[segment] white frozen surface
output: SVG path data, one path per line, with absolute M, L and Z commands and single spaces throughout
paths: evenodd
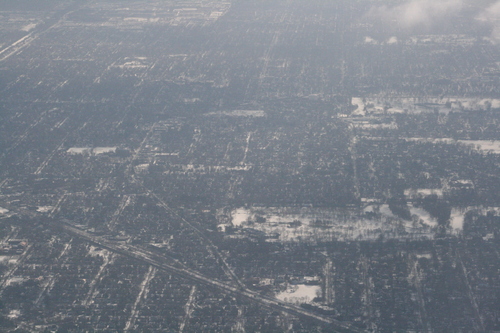
M 426 253 L 422 254 L 418 254 L 415 256 L 419 259 L 421 258 L 430 259 L 428 260 L 432 259 L 432 254 L 430 253 Z
M 364 115 L 364 113 L 360 113 L 360 109 L 362 110 L 366 107 L 366 114 L 379 114 L 383 113 L 390 114 L 406 112 L 411 113 L 423 113 L 432 112 L 436 109 L 441 113 L 447 113 L 451 111 L 458 112 L 476 111 L 500 108 L 500 99 L 468 98 L 450 96 L 444 97 L 411 98 L 399 97 L 388 97 L 378 96 L 372 97 L 368 96 L 363 98 L 359 97 L 352 97 L 352 105 L 358 104 L 358 109 L 352 114 L 357 115 Z M 391 38 L 387 43 L 397 43 L 397 40 Z M 367 39 L 369 43 L 373 43 L 373 39 Z
M 4 208 L 0 207 L 0 215 L 5 214 L 9 212 L 10 211 Z
M 352 112 L 352 115 L 357 115 L 364 116 L 365 114 L 365 113 L 364 109 L 365 105 L 363 102 L 362 98 L 357 97 L 353 97 L 350 104 L 358 106 L 357 107 L 357 109 Z
M 454 208 L 453 208 L 451 213 L 450 224 L 452 228 L 455 232 L 459 232 L 463 230 L 464 218 L 465 214 L 468 210 L 462 210 Z
M 439 197 L 440 197 L 444 194 L 443 193 L 442 189 L 408 189 L 404 191 L 405 196 L 409 197 L 419 195 L 427 196 L 430 195 L 436 195 Z
M 409 237 L 433 237 L 433 232 L 430 227 L 435 225 L 427 214 L 418 210 L 413 210 L 426 223 L 416 225 L 409 221 L 404 221 L 393 215 L 387 205 L 374 204 L 359 210 L 343 208 L 331 209 L 304 207 L 262 207 L 240 208 L 232 211 L 229 216 L 221 215 L 219 219 L 219 231 L 224 232 L 225 228 L 221 227 L 229 217 L 233 226 L 240 229 L 247 228 L 257 230 L 267 236 L 267 241 L 296 242 L 310 242 L 340 240 L 374 240 L 383 235 L 387 239 L 395 238 L 402 239 Z M 245 231 L 235 233 L 229 237 L 245 237 Z M 364 216 L 363 212 L 375 212 L 376 216 L 372 217 Z M 263 218 L 258 222 L 257 217 Z
M 99 256 L 104 258 L 105 257 L 108 255 L 109 255 L 109 251 L 105 250 L 107 249 L 98 248 L 94 246 L 90 246 L 88 254 L 92 257 L 99 257 Z
M 218 215 L 220 232 L 226 232 L 226 227 L 232 225 L 237 229 L 232 232 L 227 237 L 245 238 L 249 234 L 243 229 L 247 228 L 262 232 L 267 241 L 294 242 L 312 242 L 337 240 L 341 241 L 364 240 L 375 240 L 382 236 L 386 239 L 425 238 L 433 238 L 438 224 L 437 220 L 422 208 L 415 207 L 410 203 L 408 207 L 412 216 L 412 220 L 403 220 L 392 213 L 387 204 L 371 203 L 359 209 L 338 208 L 332 209 L 305 207 L 262 207 L 236 208 L 225 215 L 221 211 Z M 461 233 L 466 212 L 476 207 L 469 207 L 465 208 L 452 208 L 450 220 L 450 232 L 457 234 Z M 420 193 L 439 193 L 438 189 L 420 189 Z M 488 208 L 485 212 L 491 210 L 495 208 Z
M 72 147 L 67 150 L 68 155 L 69 154 L 75 155 L 82 154 L 93 154 L 97 155 L 107 153 L 112 153 L 116 152 L 117 147 L 97 147 L 93 148 L 89 147 Z
M 116 152 L 117 147 L 97 147 L 93 149 L 93 153 L 97 155 L 107 153 L 112 153 Z
M 76 155 L 79 154 L 90 154 L 91 150 L 91 148 L 89 147 L 72 147 L 67 150 L 67 153 L 70 154 Z
M 39 206 L 38 208 L 37 206 L 37 211 L 43 213 L 47 213 L 52 211 L 54 207 L 52 206 Z
M 427 225 L 434 227 L 438 225 L 437 220 L 430 216 L 428 212 L 421 208 L 417 208 L 412 206 L 409 206 L 411 215 L 416 215 Z
M 12 256 L 8 255 L 0 255 L 0 263 L 7 264 L 14 264 L 18 261 L 16 260 L 12 260 Z
M 392 212 L 387 204 L 382 204 L 384 205 L 380 205 L 379 208 L 380 213 L 384 214 L 384 215 L 396 218 L 396 217 Z
M 287 290 L 283 291 L 276 295 L 276 298 L 282 301 L 298 305 L 305 303 L 312 303 L 313 299 L 321 295 L 321 287 L 316 285 L 307 285 L 299 284 L 297 285 L 289 285 Z
M 16 309 L 14 310 L 10 310 L 10 311 L 7 317 L 10 319 L 14 319 L 18 318 L 21 314 L 21 311 Z
M 5 286 L 7 286 L 15 284 L 19 284 L 28 280 L 27 278 L 23 277 L 15 276 L 17 277 L 12 277 L 6 280 L 8 281 L 5 282 Z
M 490 152 L 496 154 L 500 154 L 500 140 L 458 140 L 458 143 L 459 142 L 467 144 L 471 144 L 475 146 L 480 150 L 484 151 L 485 152 Z
M 37 24 L 33 23 L 31 23 L 26 25 L 20 30 L 27 32 L 28 32 L 35 28 Z
M 232 217 L 232 224 L 237 227 L 241 226 L 241 225 L 247 221 L 250 216 L 250 212 L 244 208 L 241 208 L 234 210 L 231 215 Z
M 241 117 L 263 117 L 266 115 L 265 111 L 261 110 L 234 110 L 232 111 L 224 111 L 212 112 L 205 114 L 208 116 L 222 116 Z
M 440 143 L 447 143 L 449 144 L 460 143 L 473 146 L 473 147 L 486 153 L 500 154 L 500 140 L 455 140 L 451 138 L 406 138 L 407 141 L 427 142 Z

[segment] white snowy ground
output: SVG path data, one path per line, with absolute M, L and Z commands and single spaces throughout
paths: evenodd
M 336 240 L 372 240 L 382 237 L 386 239 L 427 238 L 434 237 L 437 221 L 428 214 L 425 210 L 410 206 L 410 211 L 413 216 L 412 221 L 405 221 L 393 215 L 387 205 L 372 204 L 365 207 L 363 211 L 351 209 L 327 209 L 306 207 L 300 208 L 295 207 L 275 208 L 254 207 L 246 208 L 242 207 L 235 209 L 230 213 L 229 219 L 220 219 L 228 222 L 219 224 L 219 230 L 224 231 L 229 226 L 254 229 L 263 232 L 267 235 L 279 234 L 278 239 L 269 239 L 269 241 L 292 242 L 304 241 L 309 242 Z M 467 210 L 453 209 L 450 222 L 451 232 L 457 235 L 462 230 L 464 214 Z M 374 212 L 379 214 L 380 218 L 370 218 L 362 213 Z M 264 223 L 256 221 L 264 219 Z
M 321 287 L 316 285 L 309 285 L 299 284 L 297 285 L 288 285 L 286 290 L 277 294 L 276 297 L 278 299 L 285 302 L 298 305 L 306 303 L 312 303 L 313 299 L 322 295 Z

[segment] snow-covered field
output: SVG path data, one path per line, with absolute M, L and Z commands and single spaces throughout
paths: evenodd
M 9 278 L 5 283 L 5 286 L 13 285 L 22 283 L 28 280 L 28 278 L 19 276 Z
M 96 246 L 91 246 L 90 245 L 88 254 L 92 257 L 106 257 L 108 254 L 109 256 L 109 251 L 105 249 L 94 247 Z
M 276 241 L 287 242 L 310 242 L 340 240 L 373 240 L 380 237 L 401 239 L 410 238 L 433 237 L 437 222 L 425 211 L 411 207 L 411 212 L 416 215 L 412 221 L 405 221 L 393 215 L 387 205 L 374 204 L 367 206 L 364 210 L 354 209 L 329 209 L 306 207 L 263 208 L 265 207 L 238 208 L 231 211 L 229 216 L 219 217 L 220 222 L 219 230 L 224 231 L 228 225 L 244 231 L 253 230 L 256 236 L 260 232 Z M 454 217 L 455 225 L 459 225 L 460 215 L 457 211 Z
M 460 143 L 473 146 L 473 147 L 486 153 L 500 154 L 500 140 L 455 140 L 451 138 L 407 138 L 404 140 L 411 141 L 423 142 L 446 143 L 451 144 Z
M 8 265 L 13 265 L 17 263 L 19 259 L 19 255 L 0 255 L 0 263 Z
M 53 206 L 39 206 L 38 208 L 37 206 L 37 211 L 43 213 L 47 213 L 51 212 L 54 208 Z
M 206 116 L 221 116 L 240 117 L 263 117 L 266 115 L 265 111 L 261 110 L 235 110 L 231 111 L 220 111 L 207 113 Z
M 241 207 L 233 210 L 228 214 L 219 216 L 220 223 L 218 228 L 221 232 L 225 232 L 227 227 L 231 226 L 244 233 L 249 231 L 256 236 L 263 235 L 269 237 L 268 241 L 293 242 L 312 242 L 338 240 L 344 241 L 363 240 L 373 240 L 382 237 L 387 239 L 430 238 L 434 236 L 438 224 L 436 219 L 423 209 L 409 205 L 412 221 L 406 221 L 394 215 L 387 204 L 369 204 L 363 209 L 329 209 L 306 207 L 284 207 L 280 208 L 254 207 L 247 208 Z M 449 232 L 453 234 L 461 234 L 465 214 L 470 208 L 461 209 L 453 208 L 451 214 Z
M 235 210 L 234 210 L 231 215 L 232 217 L 232 223 L 235 227 L 239 227 L 240 226 L 244 223 L 247 222 L 248 218 L 251 217 L 250 211 L 244 208 L 240 208 Z
M 87 147 L 70 147 L 66 152 L 71 155 L 88 154 L 92 154 L 97 155 L 107 153 L 112 153 L 116 152 L 117 148 L 118 147 L 97 147 L 93 148 Z
M 112 153 L 116 152 L 117 148 L 118 147 L 97 147 L 93 149 L 93 153 L 96 155 L 107 153 Z
M 314 285 L 309 285 L 300 284 L 296 285 L 288 285 L 287 289 L 277 294 L 276 298 L 282 301 L 293 304 L 298 305 L 306 303 L 312 303 L 313 299 L 321 296 L 322 291 L 320 286 Z
M 69 148 L 66 152 L 69 154 L 75 155 L 82 154 L 90 154 L 91 150 L 91 148 L 87 147 L 71 147 L 73 148 Z
M 463 229 L 464 219 L 465 213 L 468 211 L 461 209 L 453 208 L 451 212 L 450 224 L 454 232 L 458 233 L 462 231 Z
M 23 26 L 21 30 L 27 32 L 28 32 L 35 28 L 37 24 L 35 23 L 32 23 L 28 24 L 24 26 Z
M 418 216 L 419 220 L 423 223 L 431 227 L 435 227 L 439 224 L 435 218 L 431 217 L 429 213 L 423 209 L 411 206 L 409 208 L 412 216 L 414 215 Z
M 357 105 L 357 109 L 353 111 L 351 115 L 356 116 L 364 116 L 368 114 L 381 114 L 383 113 L 390 114 L 406 112 L 411 113 L 418 113 L 431 112 L 435 109 L 441 112 L 458 111 L 477 111 L 486 110 L 491 108 L 496 109 L 500 108 L 500 99 L 470 98 L 447 96 L 449 97 L 428 97 L 424 99 L 418 98 L 412 98 L 368 97 L 363 98 L 359 97 L 353 97 L 351 101 L 351 105 Z
M 425 196 L 432 195 L 436 195 L 440 198 L 443 194 L 443 190 L 441 189 L 433 188 L 431 189 L 409 189 L 404 191 L 405 196 L 409 197 L 413 197 L 419 195 Z
M 10 319 L 14 319 L 18 318 L 21 314 L 21 311 L 16 309 L 17 310 L 10 310 L 9 314 L 6 316 Z

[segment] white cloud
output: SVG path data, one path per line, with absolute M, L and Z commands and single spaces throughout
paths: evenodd
M 385 21 L 398 23 L 400 27 L 409 29 L 412 28 L 429 28 L 441 21 L 447 20 L 450 16 L 456 14 L 462 9 L 464 0 L 412 0 L 403 4 L 392 7 L 382 6 L 372 8 L 368 14 L 368 17 L 373 17 Z
M 482 21 L 486 22 L 487 24 L 491 25 L 492 30 L 490 38 L 493 43 L 500 43 L 500 0 L 495 3 L 491 5 L 484 10 L 479 14 L 477 18 Z
M 391 36 L 387 42 L 387 44 L 394 44 L 398 43 L 398 41 L 397 37 L 393 36 L 392 37 Z

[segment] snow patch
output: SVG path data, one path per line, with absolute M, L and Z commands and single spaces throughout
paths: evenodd
M 10 319 L 16 319 L 21 316 L 21 311 L 16 309 L 17 310 L 11 310 L 7 316 Z
M 87 154 L 89 155 L 91 154 L 98 155 L 106 153 L 115 153 L 117 149 L 117 147 L 97 147 L 93 148 L 87 147 L 70 147 L 66 152 L 71 155 Z
M 438 225 L 437 220 L 431 216 L 428 212 L 421 208 L 411 206 L 409 207 L 411 215 L 415 215 L 419 217 L 420 220 L 425 224 L 429 226 L 434 227 Z
M 41 213 L 48 213 L 52 211 L 54 207 L 52 206 L 39 206 L 38 208 L 37 206 L 37 211 Z
M 100 256 L 104 258 L 105 257 L 110 253 L 105 249 L 99 248 L 98 248 L 94 246 L 90 246 L 88 254 L 92 257 L 98 257 Z
M 352 112 L 352 115 L 358 115 L 363 116 L 367 113 L 364 111 L 365 105 L 365 103 L 364 103 L 362 98 L 354 97 L 353 97 L 351 101 L 351 104 L 357 106 L 357 109 Z
M 27 25 L 20 29 L 23 31 L 28 32 L 35 28 L 37 24 L 33 23 L 31 23 Z
M 261 110 L 235 110 L 231 111 L 220 111 L 207 113 L 206 116 L 222 116 L 241 117 L 263 117 L 266 115 L 265 111 Z
M 248 219 L 251 215 L 249 211 L 247 209 L 243 208 L 238 208 L 231 213 L 232 221 L 233 226 L 240 227 L 243 223 L 247 222 Z
M 67 150 L 67 153 L 72 155 L 85 154 L 90 154 L 91 152 L 91 148 L 87 147 L 72 147 Z
M 427 253 L 423 254 L 417 254 L 416 256 L 418 259 L 423 258 L 430 259 L 428 260 L 432 259 L 432 254 L 430 253 Z
M 321 287 L 319 286 L 299 284 L 297 285 L 289 285 L 286 290 L 276 295 L 276 298 L 282 301 L 293 304 L 298 305 L 306 303 L 312 303 L 313 299 L 317 297 L 321 296 Z
M 442 189 L 408 189 L 404 191 L 405 196 L 410 197 L 414 197 L 418 195 L 426 196 L 433 195 L 438 195 L 436 196 L 441 197 L 443 196 L 443 192 Z
M 262 207 L 240 208 L 231 211 L 228 215 L 220 214 L 218 228 L 219 232 L 225 232 L 230 224 L 235 228 L 226 237 L 233 238 L 239 238 L 252 237 L 264 239 L 269 242 L 277 241 L 284 242 L 312 242 L 337 240 L 341 241 L 352 240 L 375 240 L 382 236 L 388 239 L 403 239 L 408 237 L 429 238 L 434 236 L 431 226 L 437 225 L 425 211 L 413 209 L 413 213 L 423 220 L 423 224 L 416 224 L 411 221 L 406 221 L 392 214 L 387 204 L 372 204 L 363 209 L 347 208 L 328 209 L 309 207 Z M 365 215 L 370 212 L 374 212 L 374 216 Z
M 93 149 L 93 153 L 96 155 L 107 153 L 115 153 L 117 149 L 117 147 L 97 147 Z
M 6 280 L 8 281 L 5 282 L 5 286 L 15 285 L 16 284 L 20 284 L 28 280 L 27 278 L 18 276 L 16 277 L 12 277 Z
M 450 224 L 452 228 L 455 232 L 461 232 L 463 229 L 464 220 L 465 214 L 467 210 L 462 210 L 455 208 L 453 208 L 451 212 Z
M 450 138 L 437 138 L 433 139 L 425 138 L 407 138 L 404 140 L 411 141 L 421 142 L 444 143 L 450 144 L 461 143 L 466 145 L 470 145 L 479 150 L 485 153 L 500 154 L 500 140 L 457 140 Z

